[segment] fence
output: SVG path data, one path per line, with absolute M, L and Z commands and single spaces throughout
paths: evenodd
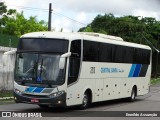
M 0 34 L 0 46 L 11 47 L 16 48 L 17 47 L 19 38 L 16 36 L 7 35 L 3 34 Z

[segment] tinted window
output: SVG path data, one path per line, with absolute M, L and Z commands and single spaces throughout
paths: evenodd
M 80 58 L 81 54 L 81 40 L 74 40 L 73 42 L 72 40 L 71 46 L 71 50 L 70 50 L 72 54 L 71 57 L 73 57 Z
M 71 49 L 70 52 L 72 53 L 70 58 L 69 61 L 69 67 L 68 80 L 68 84 L 70 84 L 78 80 L 79 71 L 80 69 L 80 65 L 81 51 L 81 40 L 74 40 L 76 41 L 72 41 L 71 45 Z
M 101 43 L 100 42 L 99 55 L 99 61 L 102 62 L 112 62 L 112 45 L 111 44 Z
M 122 50 L 123 54 L 123 62 L 126 63 L 133 63 L 133 62 L 134 48 L 132 47 L 123 47 L 123 52 Z
M 88 41 L 84 41 L 83 44 L 83 60 L 85 61 L 89 61 L 98 62 L 99 54 L 98 55 L 99 51 L 99 43 L 97 42 Z
M 70 58 L 69 67 L 68 80 L 68 84 L 70 84 L 78 80 L 79 71 L 80 65 L 80 59 L 76 58 Z
M 135 48 L 134 57 L 134 63 L 138 63 L 149 64 L 150 62 L 150 52 L 151 51 L 138 48 Z
M 113 53 L 113 62 L 120 63 L 132 63 L 133 61 L 134 48 L 125 46 L 117 45 L 113 45 L 112 49 L 114 49 L 111 51 L 115 51 Z
M 127 47 L 128 46 L 117 45 L 105 43 L 96 42 L 88 41 L 84 41 L 84 46 L 83 51 L 84 49 L 83 56 L 84 54 L 83 59 L 84 61 L 99 62 L 104 62 L 121 63 L 126 63 L 143 64 L 149 64 L 150 62 L 150 54 L 151 52 L 152 51 L 139 48 Z
M 33 51 L 40 52 L 38 51 L 43 52 L 47 52 L 62 53 L 66 53 L 68 50 L 68 42 L 67 40 L 59 39 L 55 39 L 39 38 L 23 38 L 22 40 L 21 38 L 18 46 L 18 51 Z
M 121 63 L 123 60 L 123 51 L 122 53 L 123 48 L 120 46 L 116 45 L 112 45 L 113 56 L 112 57 L 113 62 Z

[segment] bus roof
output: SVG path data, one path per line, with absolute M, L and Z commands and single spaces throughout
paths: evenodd
M 152 50 L 151 49 L 150 47 L 145 45 L 139 44 L 123 41 L 124 40 L 120 37 L 112 36 L 98 33 L 82 32 L 67 33 L 63 32 L 54 32 L 49 31 L 45 32 L 36 32 L 28 33 L 20 37 L 23 38 L 50 38 L 61 39 L 65 39 L 70 41 L 79 39 L 83 39 L 85 40 L 99 42 L 112 44 L 116 44 L 124 46 L 136 47 L 139 48 L 148 49 Z

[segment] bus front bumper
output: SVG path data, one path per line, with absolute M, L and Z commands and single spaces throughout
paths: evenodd
M 24 103 L 33 104 L 44 105 L 59 107 L 65 107 L 66 105 L 66 93 L 64 93 L 58 96 L 52 98 L 48 97 L 41 97 L 37 95 L 33 95 L 31 96 L 24 94 L 19 94 L 15 92 L 13 93 L 14 97 L 16 103 Z

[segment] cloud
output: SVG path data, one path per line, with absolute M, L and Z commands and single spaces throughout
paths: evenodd
M 81 12 L 76 16 L 76 20 L 80 22 L 86 22 L 86 13 L 85 12 Z
M 133 13 L 134 16 L 139 16 L 152 17 L 157 18 L 157 20 L 160 20 L 160 14 L 158 12 L 152 11 L 147 11 L 140 9 L 136 9 L 138 10 L 134 10 Z
M 134 13 L 135 15 L 135 10 L 140 9 L 144 11 L 156 12 L 156 13 L 160 14 L 160 1 L 158 0 L 93 0 L 95 1 L 91 0 L 66 0 L 65 4 L 58 4 L 60 8 L 61 7 L 65 10 L 70 10 L 74 11 L 79 12 L 83 11 L 89 13 L 112 13 L 114 14 L 123 16 L 124 15 L 132 15 Z M 63 0 L 59 0 L 59 3 L 63 3 Z
M 42 1 L 38 0 L 5 0 L 6 3 L 8 4 L 8 3 L 12 5 L 19 6 L 27 6 L 39 8 L 48 9 L 49 2 L 50 3 L 52 3 L 53 9 L 55 11 L 61 12 L 64 13 L 68 11 L 69 12 L 74 12 L 78 14 L 84 12 L 88 14 L 93 13 L 112 13 L 119 16 L 136 14 L 135 11 L 137 10 L 153 12 L 160 14 L 160 1 L 158 0 L 86 0 L 65 0 L 65 3 L 64 0 L 44 0 L 46 1 L 40 0 Z M 12 6 L 12 8 L 16 8 L 16 7 Z M 30 13 L 31 14 L 32 14 L 31 10 Z M 19 8 L 17 7 L 17 8 L 18 10 Z M 9 7 L 11 7 L 10 5 Z
M 23 10 L 19 7 L 16 6 L 26 6 L 24 5 L 28 2 L 24 0 L 22 3 L 22 0 L 13 0 L 15 1 L 7 0 L 3 0 L 7 6 L 8 9 L 15 9 L 19 12 L 21 12 Z
M 72 22 L 68 20 L 64 17 L 60 18 L 59 18 L 52 20 L 52 26 L 54 30 L 55 28 L 55 31 L 60 31 L 62 28 L 64 32 L 71 32 L 72 28 Z
M 158 20 L 160 20 L 160 1 L 158 0 L 64 0 L 36 0 L 5 0 L 5 1 L 9 8 L 15 8 L 19 11 L 23 10 L 15 6 L 24 6 L 36 8 L 48 9 L 49 3 L 52 3 L 53 10 L 78 21 L 87 24 L 91 22 L 97 14 L 112 13 L 117 16 L 131 15 L 147 17 L 154 17 Z M 62 27 L 64 31 L 75 31 L 79 29 L 80 27 L 84 27 L 81 25 L 75 22 L 71 21 L 70 21 L 62 16 L 61 17 L 55 14 L 55 16 L 53 13 L 52 22 L 52 27 L 57 29 L 55 30 L 59 31 Z M 25 17 L 33 16 L 37 16 L 38 20 L 43 20 L 48 21 L 48 12 L 44 12 L 43 10 L 36 11 L 38 10 L 32 10 L 34 11 L 24 9 L 23 8 Z

